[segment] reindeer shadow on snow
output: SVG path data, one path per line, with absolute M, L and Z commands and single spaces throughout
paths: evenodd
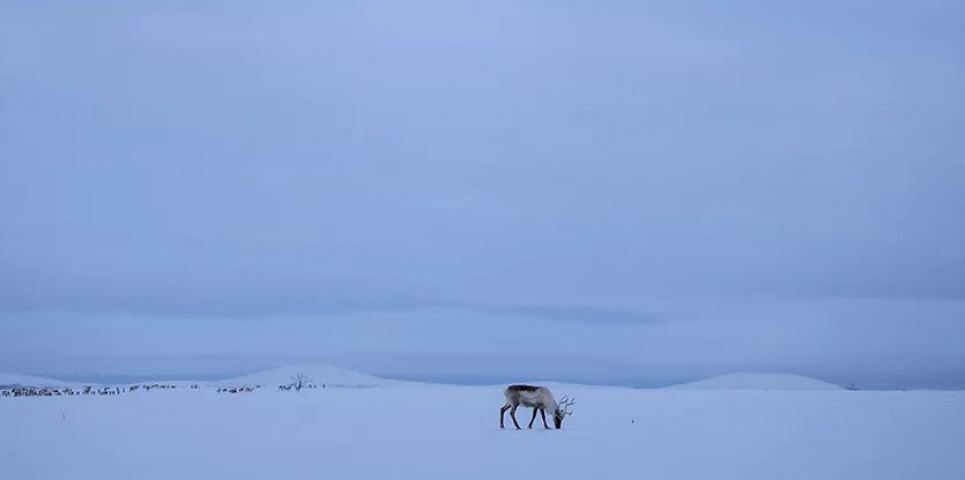
M 531 429 L 539 412 L 545 429 L 551 429 L 546 420 L 546 411 L 551 410 L 555 428 L 560 430 L 564 418 L 572 414 L 570 407 L 575 404 L 575 400 L 565 396 L 558 403 L 551 392 L 547 387 L 519 384 L 510 385 L 504 389 L 505 403 L 500 410 L 500 429 L 504 428 L 504 418 L 506 410 L 510 411 L 510 416 L 517 430 L 521 429 L 515 415 L 516 409 L 520 406 L 533 408 L 533 414 L 527 428 Z

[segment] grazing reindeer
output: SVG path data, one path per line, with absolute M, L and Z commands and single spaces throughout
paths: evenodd
M 515 384 L 507 387 L 504 391 L 506 402 L 500 410 L 500 428 L 504 428 L 504 414 L 508 409 L 516 429 L 521 429 L 515 416 L 515 412 L 520 405 L 533 408 L 533 416 L 527 427 L 531 429 L 536 418 L 536 412 L 540 412 L 545 429 L 551 428 L 547 425 L 545 412 L 549 408 L 553 413 L 555 428 L 560 430 L 564 417 L 573 413 L 568 408 L 575 404 L 575 400 L 564 396 L 558 404 L 549 388 L 538 386 Z

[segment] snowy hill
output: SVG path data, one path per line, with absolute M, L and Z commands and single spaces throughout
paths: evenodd
M 768 390 L 791 391 L 813 391 L 842 390 L 840 386 L 803 376 L 785 374 L 735 373 L 684 384 L 676 385 L 667 388 L 674 389 L 703 390 Z
M 263 371 L 226 380 L 217 383 L 223 385 L 249 385 L 276 386 L 290 383 L 293 377 L 299 374 L 305 374 L 311 382 L 319 386 L 325 385 L 329 387 L 368 387 L 385 385 L 393 382 L 365 374 L 323 365 L 295 365 Z
M 82 384 L 73 382 L 69 382 L 53 379 L 25 375 L 0 373 L 0 388 L 17 386 L 26 387 L 76 387 Z

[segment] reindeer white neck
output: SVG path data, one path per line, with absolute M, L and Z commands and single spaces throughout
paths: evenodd
M 551 412 L 555 412 L 559 409 L 559 405 L 555 398 L 549 390 L 544 388 L 540 393 L 544 393 L 543 397 L 544 403 L 546 409 Z

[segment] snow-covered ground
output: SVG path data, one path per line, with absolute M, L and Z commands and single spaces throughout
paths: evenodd
M 764 384 L 750 390 L 745 377 L 739 389 L 665 389 L 653 390 L 550 384 L 557 395 L 576 395 L 575 412 L 560 431 L 498 429 L 498 411 L 503 401 L 500 386 L 482 387 L 449 386 L 379 381 L 374 388 L 332 388 L 285 392 L 269 385 L 252 393 L 224 394 L 213 388 L 163 390 L 111 396 L 0 398 L 0 478 L 62 479 L 327 478 L 344 479 L 492 479 L 509 474 L 554 479 L 964 479 L 965 457 L 961 446 L 965 427 L 965 392 L 874 392 L 818 389 L 777 391 Z M 315 378 L 317 383 L 348 384 L 374 377 L 321 369 L 335 378 Z M 244 380 L 286 380 L 289 370 L 257 374 Z M 523 425 L 529 421 L 530 409 L 519 409 L 518 418 Z

